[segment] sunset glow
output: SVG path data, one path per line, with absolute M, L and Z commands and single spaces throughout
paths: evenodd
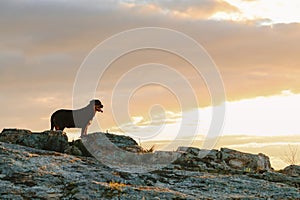
M 131 136 L 146 145 L 156 143 L 159 149 L 164 149 L 170 141 L 183 139 L 189 141 L 191 145 L 201 147 L 206 137 L 218 138 L 215 142 L 215 148 L 226 146 L 252 152 L 267 152 L 281 168 L 285 163 L 280 162 L 280 148 L 286 149 L 288 144 L 299 146 L 300 128 L 300 44 L 300 0 L 266 0 L 152 1 L 127 0 L 111 1 L 94 0 L 92 4 L 84 1 L 33 1 L 4 0 L 0 2 L 0 75 L 0 101 L 1 113 L 0 128 L 22 128 L 34 131 L 41 131 L 50 129 L 49 116 L 56 110 L 62 108 L 82 107 L 87 105 L 91 95 L 84 92 L 75 98 L 80 104 L 74 105 L 74 93 L 78 75 L 87 58 L 95 48 L 113 36 L 129 30 L 156 27 L 185 35 L 197 43 L 209 57 L 215 66 L 225 88 L 226 100 L 219 105 L 225 105 L 226 113 L 222 131 L 212 136 L 208 134 L 211 127 L 213 106 L 212 91 L 206 77 L 211 68 L 206 60 L 199 61 L 202 71 L 198 72 L 189 59 L 166 49 L 152 48 L 134 49 L 108 62 L 109 66 L 101 76 L 94 69 L 90 72 L 97 77 L 96 88 L 93 94 L 95 98 L 99 98 L 104 105 L 104 113 L 97 113 L 87 132 L 107 131 Z M 115 50 L 125 49 L 137 41 L 144 43 L 154 34 L 143 34 L 131 40 L 122 39 L 122 47 L 117 44 L 106 47 L 105 52 L 108 58 Z M 170 43 L 195 58 L 202 58 L 199 54 L 195 54 L 195 49 L 179 44 L 177 39 L 171 37 L 161 43 Z M 70 140 L 78 138 L 80 129 L 66 129 Z M 88 76 L 80 86 L 89 88 L 92 81 Z M 169 149 L 174 150 L 182 142 L 175 142 Z M 104 66 L 93 60 L 96 69 Z M 147 66 L 142 70 L 137 69 L 142 66 Z M 165 82 L 169 83 L 170 87 L 166 86 Z
M 226 118 L 223 130 L 220 136 L 229 135 L 241 135 L 264 136 L 273 136 L 296 135 L 300 134 L 299 120 L 300 114 L 300 106 L 298 102 L 300 101 L 300 94 L 294 94 L 287 90 L 285 90 L 280 94 L 267 97 L 259 97 L 226 103 Z M 182 114 L 180 113 L 167 112 L 166 118 L 161 118 L 152 119 L 162 123 L 157 126 L 164 124 L 166 125 L 156 133 L 156 137 L 150 137 L 152 128 L 147 126 L 151 125 L 151 121 L 147 121 L 144 116 L 133 116 L 131 122 L 124 126 L 125 133 L 137 138 L 148 140 L 168 140 L 175 139 L 179 130 L 180 126 L 187 126 L 185 130 L 187 130 L 191 126 L 198 126 L 197 136 L 206 135 L 211 123 L 212 111 L 210 107 L 191 110 L 186 112 L 190 123 L 185 125 L 181 124 Z M 149 127 L 149 132 L 145 135 L 145 131 L 139 132 L 136 127 Z M 197 112 L 200 114 L 199 122 L 193 120 Z M 155 130 L 156 122 L 152 129 Z M 101 122 L 101 117 L 99 119 Z
M 287 1 L 283 0 L 259 0 L 255 1 L 231 0 L 225 0 L 225 1 L 238 8 L 240 12 L 236 13 L 235 17 L 231 17 L 232 20 L 241 21 L 254 20 L 262 20 L 262 24 L 266 25 L 269 24 L 269 25 L 279 23 L 291 23 L 300 22 L 300 13 L 299 15 L 300 2 L 296 0 Z M 222 15 L 217 13 L 213 18 L 217 18 L 222 19 L 230 18 L 230 14 L 222 16 Z

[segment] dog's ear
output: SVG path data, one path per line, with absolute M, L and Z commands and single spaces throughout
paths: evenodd
M 90 103 L 91 104 L 95 105 L 95 100 L 91 100 Z
M 101 101 L 97 99 L 96 101 L 95 99 L 95 104 L 100 105 L 102 105 Z
M 97 105 L 101 105 L 101 101 L 97 99 L 94 99 L 90 101 L 90 104 Z

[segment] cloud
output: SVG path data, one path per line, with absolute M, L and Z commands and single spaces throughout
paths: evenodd
M 298 10 L 300 3 L 296 0 L 284 1 L 286 0 L 273 0 L 271 4 L 269 0 L 223 0 L 236 7 L 241 11 L 235 16 L 231 16 L 225 14 L 218 16 L 220 20 L 232 17 L 232 20 L 237 21 L 261 21 L 260 24 L 267 25 L 282 23 L 295 23 L 293 22 L 300 23 L 300 16 Z M 263 18 L 263 21 L 259 20 Z
M 99 43 L 112 35 L 128 29 L 147 26 L 153 26 L 164 27 L 180 31 L 190 36 L 200 43 L 206 49 L 218 66 L 223 77 L 228 98 L 234 100 L 259 96 L 268 96 L 288 89 L 296 93 L 300 92 L 299 66 L 300 62 L 298 54 L 300 48 L 298 44 L 300 32 L 299 24 L 278 24 L 271 26 L 257 26 L 253 24 L 236 23 L 232 21 L 216 21 L 207 18 L 218 11 L 231 12 L 240 12 L 237 8 L 221 1 L 188 1 L 184 4 L 179 1 L 142 1 L 100 1 L 87 2 L 83 1 L 30 1 L 5 0 L 0 2 L 0 92 L 1 117 L 7 119 L 1 122 L 0 127 L 19 125 L 23 119 L 27 127 L 33 129 L 49 128 L 47 123 L 41 123 L 37 120 L 48 115 L 54 110 L 61 107 L 70 108 L 72 103 L 72 91 L 77 71 L 86 55 Z M 109 105 L 111 99 L 109 95 L 110 90 L 121 75 L 133 66 L 150 62 L 162 63 L 173 67 L 189 79 L 196 92 L 201 106 L 210 105 L 210 98 L 204 81 L 195 72 L 190 65 L 181 59 L 170 54 L 151 51 L 142 51 L 130 54 L 112 63 L 111 71 L 107 71 L 107 75 L 100 84 L 103 90 L 97 92 L 106 104 L 106 116 L 111 115 Z M 162 105 L 168 106 L 166 110 L 178 111 L 178 103 L 168 94 L 155 89 L 149 90 L 136 99 L 135 107 L 142 111 L 147 112 L 150 104 L 159 100 Z M 105 117 L 101 116 L 99 120 L 103 122 L 105 128 L 110 127 L 113 121 L 112 117 Z M 173 79 L 173 84 L 179 89 L 185 88 Z M 124 93 L 131 86 L 128 82 L 122 88 Z M 32 100 L 44 98 L 49 100 L 37 102 Z M 136 78 L 146 80 L 146 76 L 141 75 Z M 14 121 L 15 116 L 20 116 L 18 121 Z M 189 17 L 179 17 L 184 14 Z M 133 115 L 140 116 L 140 112 Z
M 211 16 L 217 12 L 240 12 L 237 8 L 223 1 L 217 0 L 201 0 L 203 1 L 195 0 L 189 0 L 185 1 L 130 1 L 123 4 L 126 6 L 136 11 L 149 12 L 157 12 L 172 16 L 185 18 L 198 19 L 206 19 Z
M 259 148 L 263 148 L 271 146 L 283 146 L 294 145 L 299 146 L 300 144 L 299 142 L 274 142 L 270 141 L 266 143 L 249 142 L 251 143 L 242 144 L 238 144 L 226 146 L 229 148 L 235 149 L 242 148 L 254 148 L 252 149 Z

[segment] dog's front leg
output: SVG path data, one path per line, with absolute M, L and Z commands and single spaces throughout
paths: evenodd
M 87 126 L 84 127 L 86 128 L 82 128 L 81 131 L 81 137 L 85 137 L 83 136 L 87 135 Z
M 81 131 L 81 137 L 85 136 L 86 134 L 87 136 L 87 129 L 89 125 L 90 125 L 92 121 L 90 120 L 85 126 L 85 128 L 82 128 Z

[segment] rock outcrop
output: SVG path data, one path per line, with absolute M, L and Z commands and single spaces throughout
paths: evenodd
M 288 166 L 282 170 L 280 170 L 280 172 L 289 176 L 296 177 L 300 177 L 300 166 L 295 165 L 292 165 Z
M 189 147 L 179 147 L 177 151 L 182 152 L 182 156 L 174 162 L 181 165 L 188 169 L 198 170 L 202 171 L 204 170 L 212 172 L 221 173 L 225 171 L 229 172 L 229 171 L 252 172 L 267 172 L 272 170 L 269 158 L 263 154 L 254 155 L 254 154 L 245 153 L 230 149 L 225 148 L 221 148 L 221 150 L 202 150 L 197 148 Z
M 45 132 L 39 134 L 28 131 L 11 129 L 3 131 L 0 135 L 0 188 L 0 199 L 300 199 L 300 187 L 299 166 L 291 166 L 286 168 L 279 173 L 272 170 L 268 157 L 262 154 L 256 155 L 244 153 L 229 149 L 213 150 L 209 151 L 188 147 L 180 147 L 177 152 L 162 152 L 156 155 L 166 155 L 174 153 L 180 155 L 176 161 L 160 169 L 144 173 L 126 172 L 108 167 L 92 157 L 68 155 L 63 152 L 72 151 L 82 155 L 85 154 L 81 142 L 77 141 L 67 144 L 61 140 L 51 141 L 59 135 L 65 139 L 64 132 Z M 138 146 L 135 141 L 128 137 L 109 134 L 108 139 L 124 150 L 143 154 L 143 149 Z M 62 147 L 52 149 L 47 145 L 35 143 L 37 140 Z
M 62 153 L 65 153 L 78 156 L 85 156 L 90 157 L 92 156 L 88 150 L 85 147 L 80 139 L 75 141 L 69 142 L 66 133 L 59 131 L 30 132 L 30 130 L 18 129 L 4 129 L 0 134 L 0 141 L 8 143 L 16 144 L 34 148 L 38 149 L 54 151 Z M 95 133 L 98 134 L 102 134 L 106 137 L 115 145 L 119 148 L 123 149 L 127 151 L 136 152 L 142 152 L 143 150 L 136 142 L 136 141 L 131 138 L 127 136 L 117 135 L 106 133 Z M 86 136 L 91 138 L 93 134 Z
M 5 129 L 1 132 L 0 137 L 0 141 L 26 146 L 38 149 L 49 150 L 59 152 L 65 152 L 69 147 L 67 135 L 63 132 L 59 131 L 46 131 L 39 133 L 35 133 L 28 130 L 16 129 Z

